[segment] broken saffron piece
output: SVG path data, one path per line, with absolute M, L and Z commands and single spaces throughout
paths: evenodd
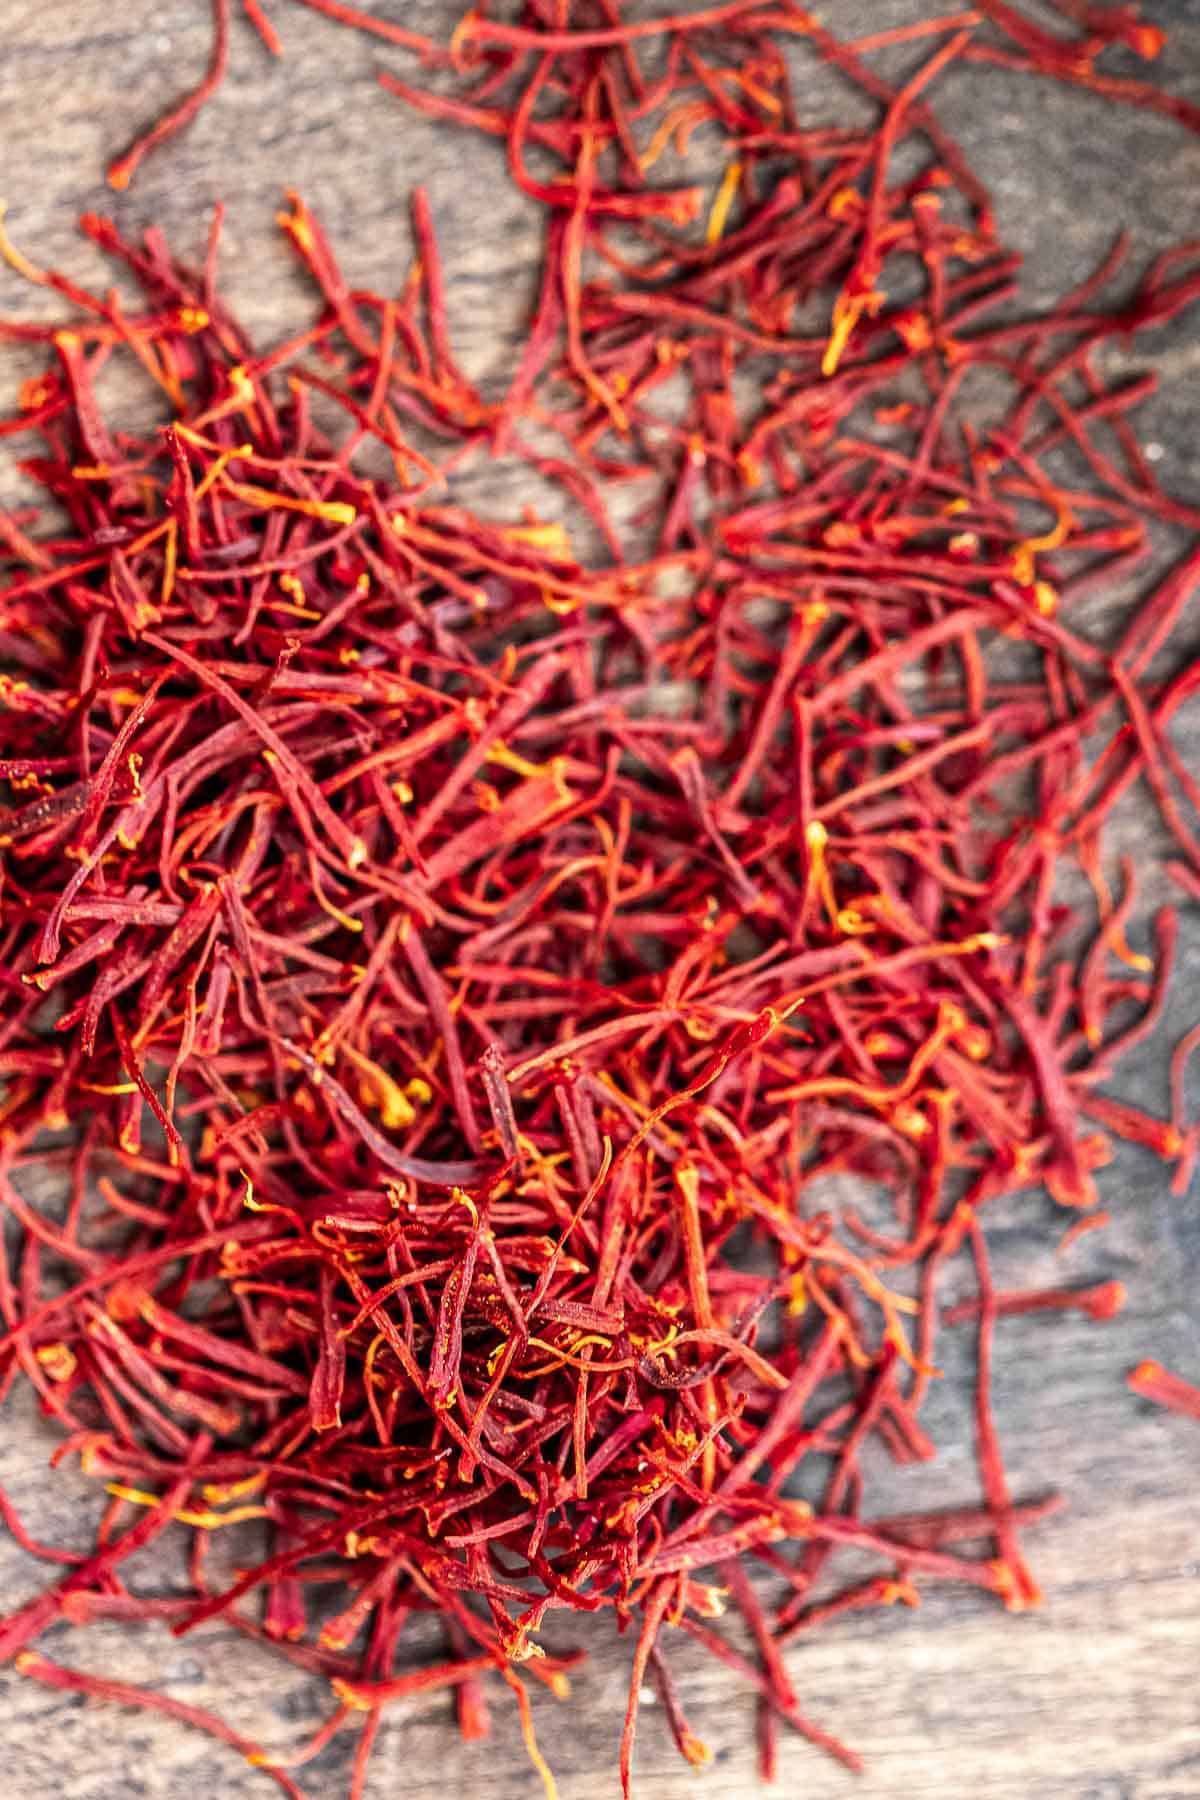
M 1139 1364 L 1128 1376 L 1128 1385 L 1135 1393 L 1160 1405 L 1189 1417 L 1200 1419 L 1200 1389 L 1182 1378 L 1166 1370 L 1157 1361 L 1147 1360 Z

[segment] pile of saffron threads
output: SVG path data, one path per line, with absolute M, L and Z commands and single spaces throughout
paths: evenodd
M 71 306 L 61 326 L 0 324 L 49 355 L 2 432 L 40 442 L 20 463 L 54 508 L 0 518 L 2 881 L 0 889 L 0 1201 L 21 1242 L 0 1264 L 0 1378 L 24 1377 L 111 1501 L 91 1555 L 40 1546 L 4 1501 L 8 1529 L 63 1572 L 0 1625 L 0 1657 L 46 1685 L 152 1708 L 224 1738 L 292 1796 L 292 1769 L 355 1728 L 354 1800 L 389 1706 L 431 1688 L 453 1689 L 466 1737 L 487 1731 L 487 1676 L 510 1691 L 547 1793 L 554 1782 L 533 1737 L 531 1686 L 565 1692 L 570 1662 L 538 1644 L 550 1614 L 610 1611 L 634 1641 L 619 1774 L 628 1795 L 640 1692 L 653 1679 L 681 1754 L 704 1763 L 671 1670 L 671 1641 L 697 1639 L 756 1696 L 763 1775 L 785 1727 L 855 1768 L 859 1759 L 806 1714 L 783 1649 L 828 1618 L 963 1582 L 1017 1611 L 1040 1599 L 1020 1535 L 1059 1503 L 1010 1493 L 989 1398 L 996 1320 L 1016 1312 L 1118 1311 L 1121 1285 L 997 1292 L 986 1237 L 1008 1196 L 1042 1183 L 1079 1232 L 1100 1221 L 1095 1180 L 1116 1135 L 1158 1151 L 1183 1191 L 1198 1147 L 1184 1092 L 1194 1032 L 1177 1049 L 1163 1118 L 1102 1091 L 1161 1014 L 1177 926 L 1167 906 L 1138 952 L 1133 868 L 1104 854 L 1106 815 L 1135 786 L 1158 808 L 1184 898 L 1200 895 L 1200 790 L 1169 735 L 1200 668 L 1174 653 L 1200 573 L 1194 546 L 1095 642 L 1082 603 L 1150 561 L 1152 523 L 1195 532 L 1200 513 L 1158 485 L 1128 416 L 1151 382 L 1107 379 L 1100 352 L 1200 301 L 1200 250 L 1171 251 L 1107 306 L 1123 249 L 1047 314 L 1015 311 L 1018 259 L 997 242 L 984 191 L 930 110 L 925 90 L 974 44 L 972 24 L 931 22 L 916 74 L 897 91 L 796 9 L 721 7 L 697 20 L 628 27 L 610 3 L 592 31 L 471 19 L 454 46 L 464 94 L 402 97 L 506 138 L 514 177 L 547 206 L 544 280 L 508 394 L 489 403 L 455 362 L 428 204 L 413 201 L 417 264 L 397 298 L 354 291 L 299 198 L 282 220 L 321 295 L 312 328 L 265 353 L 249 343 L 219 296 L 219 219 L 200 269 L 91 215 L 82 228 L 140 287 L 135 309 L 4 253 Z M 329 1681 L 330 1715 L 287 1768 L 208 1713 L 53 1661 L 34 1646 L 48 1626 L 110 1618 L 225 1623 Z M 881 1518 L 860 1459 L 873 1444 L 903 1465 L 936 1454 L 920 1420 L 944 1328 L 976 1333 L 977 1506 Z M 449 473 L 502 450 L 560 485 L 564 516 L 487 523 L 447 500 Z M 882 105 L 875 130 L 804 126 L 789 94 L 785 40 L 800 32 Z M 654 183 L 657 154 L 703 120 L 726 136 L 717 198 Z M 171 422 L 139 437 L 104 416 L 96 376 L 120 359 L 155 386 Z M 149 1598 L 125 1581 L 126 1560 L 168 1532 L 190 1534 L 189 1586 Z M 636 483 L 652 548 L 631 559 L 609 503 Z M 1188 1412 L 1195 1392 L 1150 1362 L 1129 1377 L 1135 1392 Z M 214 1533 L 254 1522 L 232 1584 L 211 1570 Z M 424 1614 L 446 1634 L 440 1661 L 413 1666 L 405 1625 Z M 938 1280 L 967 1262 L 976 1296 L 941 1314 Z M 608 548 L 587 567 L 572 550 L 571 507 Z M 930 152 L 919 175 L 893 181 L 892 152 L 910 138 Z M 1117 13 L 1070 5 L 1082 32 L 1116 29 Z M 831 1175 L 873 1200 L 828 1210 Z M 528 173 L 529 143 L 560 159 L 557 178 Z M 990 415 L 966 391 L 974 370 L 992 374 Z M 1060 898 L 1072 869 L 1089 906 Z M 751 1655 L 720 1620 L 740 1614 Z

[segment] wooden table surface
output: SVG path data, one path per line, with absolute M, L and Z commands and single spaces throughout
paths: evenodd
M 1125 1370 L 1149 1353 L 1193 1376 L 1200 1370 L 1200 1211 L 1196 1192 L 1172 1199 L 1160 1166 L 1126 1149 L 1099 1178 L 1114 1224 L 1055 1258 L 1064 1218 L 1039 1196 L 1012 1201 L 992 1229 L 998 1281 L 1006 1285 L 1119 1276 L 1129 1287 L 1128 1309 L 1103 1328 L 1072 1316 L 1008 1321 L 1001 1328 L 996 1409 L 1016 1495 L 1061 1488 L 1071 1505 L 1027 1540 L 1047 1600 L 1041 1612 L 1011 1617 L 977 1594 L 929 1588 L 920 1609 L 848 1617 L 792 1648 L 788 1659 L 807 1713 L 860 1748 L 869 1772 L 856 1780 L 794 1738 L 782 1743 L 780 1792 L 864 1800 L 1182 1800 L 1200 1795 L 1200 1428 L 1138 1402 L 1124 1387 Z M 410 59 L 279 0 L 271 8 L 287 48 L 277 64 L 239 21 L 226 89 L 184 138 L 146 164 L 128 195 L 112 195 L 99 170 L 206 62 L 209 25 L 205 0 L 0 0 L 0 187 L 13 237 L 30 256 L 86 280 L 109 279 L 73 224 L 85 208 L 111 212 L 128 231 L 155 221 L 184 254 L 200 251 L 207 208 L 224 199 L 226 291 L 263 342 L 306 320 L 312 301 L 272 223 L 284 189 L 297 187 L 327 226 L 356 285 L 395 288 L 412 256 L 405 201 L 415 181 L 427 185 L 449 277 L 451 322 L 470 373 L 500 383 L 537 280 L 537 221 L 506 179 L 498 146 L 413 116 L 375 86 L 376 67 L 411 72 Z M 1027 254 L 1027 294 L 1044 303 L 1088 270 L 1124 226 L 1140 260 L 1200 227 L 1200 141 L 1168 122 L 1055 86 L 978 70 L 953 70 L 939 83 L 938 108 L 995 191 L 1002 236 Z M 232 1752 L 165 1722 L 51 1693 L 0 1670 L 0 1795 L 29 1800 L 233 1800 L 273 1790 Z M 276 1752 L 299 1745 L 329 1708 L 324 1686 L 213 1624 L 180 1642 L 157 1628 L 54 1630 L 48 1653 L 213 1708 Z M 541 1791 L 502 1702 L 489 1744 L 462 1747 L 443 1696 L 395 1707 L 381 1736 L 370 1795 L 514 1797 Z M 724 1800 L 755 1794 L 752 1705 L 689 1639 L 671 1648 L 693 1723 L 716 1753 L 706 1776 L 686 1769 L 648 1705 L 637 1752 L 639 1800 Z M 629 1645 L 564 1623 L 556 1635 L 592 1649 L 569 1707 L 536 1700 L 538 1730 L 566 1800 L 612 1796 Z M 19 1398 L 0 1417 L 0 1480 L 35 1532 L 63 1546 L 90 1543 L 99 1497 L 72 1468 L 47 1473 L 55 1433 Z M 1139 417 L 1176 489 L 1200 497 L 1200 339 L 1194 310 L 1127 360 L 1160 369 L 1163 389 Z M 974 1500 L 968 1342 L 937 1391 L 928 1423 L 943 1452 L 931 1467 L 870 1466 L 868 1490 L 880 1512 Z M 1167 1047 L 1200 1011 L 1200 925 L 1192 906 L 1166 1028 L 1121 1080 L 1119 1092 L 1162 1110 Z M 1154 78 L 1200 101 L 1200 3 L 1160 0 L 1146 10 L 1173 33 Z M 843 35 L 926 14 L 921 0 L 824 0 L 827 22 Z M 1163 841 L 1142 794 L 1119 817 L 1117 835 L 1146 871 L 1146 905 L 1161 897 L 1153 866 Z M 458 14 L 457 0 L 363 0 L 379 14 L 443 36 Z M 499 466 L 460 481 L 458 497 L 498 516 L 523 492 Z M 0 1591 L 6 1611 L 40 1587 L 45 1573 L 0 1536 Z M 318 1800 L 341 1796 L 353 1739 L 343 1738 L 301 1777 Z M 51 316 L 52 300 L 0 267 L 0 314 Z M 801 78 L 815 118 L 849 107 L 829 74 L 810 67 Z M 0 353 L 0 382 L 7 396 L 29 364 L 9 346 Z M 9 445 L 0 461 L 0 503 L 23 493 Z M 1178 741 L 1200 767 L 1200 718 L 1193 712 Z

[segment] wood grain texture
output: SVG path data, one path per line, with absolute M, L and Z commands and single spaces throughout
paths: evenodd
M 856 1781 L 795 1739 L 782 1743 L 780 1792 L 863 1800 L 1183 1800 L 1200 1796 L 1200 1431 L 1130 1396 L 1123 1373 L 1147 1353 L 1193 1373 L 1200 1368 L 1200 1207 L 1197 1192 L 1172 1200 L 1158 1166 L 1128 1150 L 1099 1179 L 1115 1225 L 1055 1259 L 1063 1219 L 1038 1195 L 1010 1202 L 993 1230 L 999 1284 L 1120 1277 L 1129 1287 L 1129 1308 L 1104 1328 L 1067 1315 L 1002 1324 L 996 1410 L 1017 1496 L 1061 1488 L 1071 1507 L 1028 1541 L 1047 1599 L 1042 1612 L 1010 1618 L 983 1597 L 928 1589 L 921 1609 L 849 1618 L 794 1646 L 788 1656 L 806 1711 L 864 1752 L 869 1773 Z M 157 222 L 180 251 L 199 252 L 206 209 L 226 201 L 226 290 L 252 332 L 267 341 L 304 322 L 312 299 L 271 222 L 284 188 L 297 187 L 331 231 L 352 282 L 385 289 L 399 284 L 411 254 L 405 199 L 417 180 L 427 185 L 450 280 L 451 321 L 469 373 L 500 385 L 537 281 L 537 220 L 506 179 L 499 148 L 413 116 L 375 86 L 375 69 L 411 70 L 411 60 L 278 0 L 271 8 L 287 49 L 277 64 L 239 23 L 227 88 L 184 138 L 147 162 L 128 195 L 111 195 L 100 170 L 206 63 L 209 11 L 203 0 L 0 0 L 0 189 L 12 234 L 30 255 L 88 282 L 110 278 L 73 226 L 80 210 L 112 211 L 126 231 Z M 1124 226 L 1140 260 L 1185 235 L 1200 236 L 1200 143 L 1169 123 L 1047 84 L 959 69 L 939 84 L 938 107 L 995 190 L 1001 235 L 1027 253 L 1029 298 L 1045 302 L 1083 275 Z M 234 1754 L 164 1722 L 52 1694 L 0 1671 L 0 1795 L 30 1800 L 237 1800 L 273 1790 Z M 330 1705 L 322 1686 L 214 1624 L 181 1641 L 154 1629 L 49 1633 L 47 1653 L 214 1708 L 276 1752 L 300 1744 Z M 397 1707 L 382 1734 L 370 1794 L 432 1800 L 451 1792 L 514 1800 L 540 1791 L 501 1698 L 490 1743 L 463 1748 L 441 1696 Z M 739 1800 L 754 1793 L 753 1707 L 688 1639 L 669 1645 L 694 1725 L 716 1752 L 706 1777 L 684 1768 L 648 1705 L 637 1752 L 640 1800 Z M 611 1796 L 629 1646 L 560 1620 L 547 1642 L 584 1642 L 592 1652 L 569 1709 L 536 1700 L 538 1730 L 566 1800 Z M 951 1346 L 928 1424 L 944 1452 L 930 1468 L 870 1463 L 867 1491 L 880 1512 L 973 1501 L 969 1331 Z M 0 1417 L 0 1479 L 32 1528 L 55 1544 L 86 1544 L 98 1509 L 94 1488 L 69 1468 L 47 1474 L 54 1431 L 19 1399 Z M 1195 314 L 1159 332 L 1128 362 L 1161 369 L 1163 390 L 1141 413 L 1142 428 L 1178 490 L 1199 495 L 1200 352 Z M 1167 1028 L 1123 1076 L 1119 1091 L 1153 1105 L 1164 1089 L 1166 1046 L 1200 1011 L 1200 928 L 1190 910 Z M 1200 3 L 1164 0 L 1149 9 L 1173 34 L 1155 79 L 1200 100 Z M 537 495 L 527 478 L 492 465 L 460 478 L 455 497 L 497 515 Z M 920 0 L 825 0 L 829 24 L 847 34 L 924 14 Z M 1162 834 L 1136 794 L 1118 820 L 1117 838 L 1144 866 L 1151 904 Z M 458 0 L 372 0 L 378 13 L 444 36 Z M 0 1592 L 5 1610 L 37 1590 L 43 1572 L 0 1537 Z M 341 1738 L 303 1777 L 313 1796 L 339 1796 L 353 1741 Z M 51 316 L 53 301 L 0 268 L 0 313 Z M 802 70 L 813 117 L 854 111 L 824 70 Z M 0 502 L 23 494 L 10 446 L 0 462 Z M 30 364 L 3 347 L 0 380 L 7 393 Z M 142 1570 L 147 1589 L 172 1577 L 169 1549 Z M 1200 717 L 1180 733 L 1181 750 L 1200 766 Z

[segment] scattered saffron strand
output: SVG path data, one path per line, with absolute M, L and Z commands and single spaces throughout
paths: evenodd
M 642 1622 L 632 1661 L 625 1721 L 621 1739 L 619 1768 L 623 1800 L 632 1800 L 632 1775 L 633 1753 L 641 1691 L 660 1630 L 675 1595 L 674 1583 L 663 1580 L 644 1603 Z
M 415 51 L 424 58 L 431 60 L 439 57 L 438 47 L 428 37 L 374 16 L 339 0 L 297 0 L 298 4 L 342 24 L 380 38 L 390 43 Z
M 201 1731 L 236 1750 L 253 1766 L 257 1767 L 292 1800 L 305 1800 L 303 1793 L 283 1770 L 276 1767 L 259 1747 L 227 1726 L 215 1715 L 147 1688 L 67 1668 L 34 1651 L 21 1651 L 13 1661 L 18 1674 L 61 1692 L 76 1693 L 145 1711 L 153 1711 Z
M 687 13 L 595 29 L 553 30 L 508 25 L 469 11 L 456 27 L 452 48 L 470 42 L 549 53 L 583 51 L 615 47 L 674 32 L 687 33 L 709 30 L 735 22 L 739 16 L 753 11 L 761 4 L 761 0 L 727 0 L 723 3 Z M 801 14 L 797 12 L 792 28 L 802 32 L 808 29 Z M 787 12 L 772 16 L 772 23 L 787 27 Z
M 213 35 L 208 69 L 198 85 L 108 166 L 107 180 L 118 192 L 128 188 L 143 160 L 186 128 L 221 88 L 228 70 L 231 28 L 231 0 L 213 0 Z M 430 38 L 335 0 L 294 0 L 329 19 L 419 54 L 425 62 L 444 60 L 445 55 Z M 241 0 L 245 15 L 270 53 L 280 58 L 284 48 L 276 29 L 257 0 Z
M 1103 98 L 1127 103 L 1144 109 L 1161 113 L 1194 133 L 1200 134 L 1200 107 L 1179 96 L 1165 93 L 1151 84 L 1140 80 L 1108 75 L 1088 65 L 1081 67 L 1061 60 L 1045 61 L 1017 53 L 1007 52 L 995 46 L 978 44 L 966 50 L 967 59 L 1055 79 L 1090 91 Z
M 119 191 L 127 188 L 143 159 L 187 126 L 216 92 L 224 80 L 228 64 L 230 29 L 230 0 L 213 0 L 213 36 L 209 67 L 198 85 L 152 127 L 134 142 L 126 152 L 109 166 L 107 177 L 111 186 Z
M 1086 1288 L 1035 1290 L 1021 1292 L 997 1293 L 994 1298 L 995 1317 L 1001 1318 L 1045 1311 L 1079 1311 L 1096 1321 L 1108 1320 L 1121 1311 L 1126 1303 L 1126 1289 L 1120 1281 L 1107 1281 Z M 973 1298 L 949 1308 L 942 1315 L 944 1324 L 954 1325 L 980 1316 L 982 1302 Z
M 1010 1522 L 1011 1503 L 991 1407 L 991 1374 L 995 1318 L 997 1314 L 997 1299 L 991 1282 L 990 1263 L 979 1219 L 972 1215 L 966 1227 L 978 1274 L 980 1306 L 978 1320 L 976 1399 L 976 1426 L 981 1474 L 988 1503 L 998 1521 L 996 1537 L 1000 1555 L 999 1567 L 1009 1585 L 1008 1604 L 1018 1609 L 1039 1606 L 1041 1595 L 1021 1556 L 1016 1533 Z
M 973 28 L 982 22 L 983 13 L 973 9 L 965 9 L 959 12 L 899 26 L 845 41 L 845 48 L 859 56 L 898 44 L 906 44 L 927 36 L 940 35 Z
M 283 53 L 283 45 L 272 23 L 257 0 L 242 0 L 243 11 L 271 54 L 279 58 Z
M 1145 1360 L 1132 1370 L 1127 1378 L 1129 1387 L 1138 1395 L 1176 1412 L 1200 1420 L 1200 1389 L 1167 1370 L 1155 1360 Z
M 1064 1232 L 1057 1248 L 1060 1254 L 1067 1251 L 1080 1237 L 1090 1232 L 1106 1228 L 1112 1222 L 1110 1213 L 1102 1209 L 1079 1216 Z

